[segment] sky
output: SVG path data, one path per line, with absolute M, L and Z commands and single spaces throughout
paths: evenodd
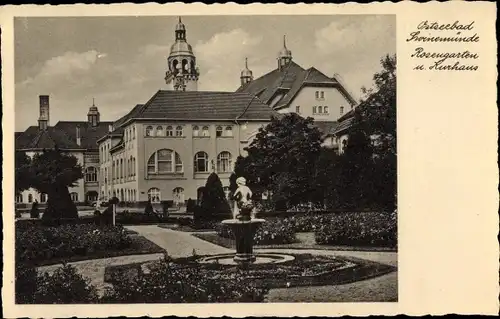
M 21 131 L 32 125 L 37 125 L 38 115 L 38 95 L 50 95 L 50 124 L 54 126 L 58 120 L 86 120 L 86 115 L 93 99 L 101 114 L 101 121 L 113 121 L 129 112 L 135 105 L 144 103 L 160 89 L 167 89 L 164 79 L 167 66 L 166 61 L 171 45 L 174 41 L 174 31 L 178 16 L 134 16 L 130 17 L 43 17 L 15 18 L 14 25 L 15 57 L 15 131 Z M 200 70 L 199 91 L 235 91 L 241 82 L 239 78 L 246 57 L 255 79 L 277 67 L 276 56 L 283 46 L 283 35 L 296 63 L 307 69 L 312 65 L 330 77 L 337 73 L 355 98 L 361 97 L 361 87 L 372 87 L 373 74 L 380 70 L 380 59 L 387 54 L 396 54 L 395 15 L 350 15 L 284 16 L 269 15 L 265 16 L 183 16 L 182 20 L 187 30 L 187 40 L 192 46 Z

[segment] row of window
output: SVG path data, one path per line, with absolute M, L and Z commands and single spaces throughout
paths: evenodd
M 182 204 L 185 202 L 184 189 L 181 187 L 177 187 L 173 189 L 172 194 L 173 199 L 174 203 L 178 204 Z M 149 200 L 153 203 L 160 203 L 162 199 L 161 193 L 160 189 L 156 188 L 150 188 L 147 193 L 148 197 L 148 201 Z M 229 199 L 230 192 L 230 188 L 226 185 L 223 189 L 223 190 L 227 199 Z M 203 187 L 200 187 L 197 192 L 197 199 L 200 201 L 203 193 Z
M 180 156 L 177 152 L 167 149 L 162 149 L 153 153 L 150 157 L 147 163 L 147 173 L 151 174 L 174 173 L 182 173 L 184 170 L 183 163 Z M 212 159 L 210 168 L 209 164 L 209 158 L 207 152 L 197 152 L 194 157 L 194 172 L 209 172 L 210 169 L 215 170 L 215 164 Z M 224 151 L 217 155 L 216 167 L 218 173 L 231 172 L 232 170 L 232 156 L 230 152 Z
M 136 159 L 132 156 L 127 159 L 117 159 L 112 162 L 112 168 L 111 172 L 112 176 L 111 178 L 114 180 L 128 177 L 132 177 L 136 176 Z M 107 182 L 108 174 L 107 168 L 104 169 L 105 183 Z
M 46 193 L 40 193 L 40 202 L 42 203 L 46 203 L 48 199 L 48 197 Z M 22 194 L 17 194 L 15 198 L 16 203 L 20 203 L 24 202 L 24 199 Z M 34 199 L 33 194 L 29 193 L 28 196 L 28 203 L 33 203 L 34 201 Z
M 134 139 L 135 139 L 135 126 L 133 126 L 131 127 L 126 129 L 124 133 L 124 138 L 125 142 L 128 142 Z
M 327 106 L 313 106 L 313 114 L 329 114 L 329 107 Z
M 184 137 L 183 127 L 179 126 L 175 127 L 175 131 L 173 126 L 167 126 L 164 130 L 163 126 L 158 126 L 155 128 L 152 126 L 147 126 L 145 130 L 145 137 L 155 137 L 153 136 L 161 137 Z M 221 126 L 216 126 L 216 137 L 222 137 L 224 136 L 229 137 L 233 137 L 233 130 L 232 126 L 227 126 L 224 128 Z M 198 137 L 209 137 L 210 135 L 209 127 L 207 126 L 200 127 L 195 125 L 192 129 L 193 129 L 193 136 Z

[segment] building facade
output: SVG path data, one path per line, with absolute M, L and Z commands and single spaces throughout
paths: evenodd
M 199 69 L 196 63 L 196 57 L 187 39 L 186 27 L 180 19 L 174 29 L 174 41 L 166 61 L 166 90 L 160 90 L 145 103 L 136 105 L 123 117 L 113 122 L 100 122 L 98 109 L 94 104 L 89 108 L 88 119 L 84 122 L 58 122 L 53 128 L 49 124 L 48 97 L 40 98 L 40 118 L 38 127 L 30 127 L 24 132 L 16 134 L 16 149 L 32 154 L 45 148 L 57 147 L 76 156 L 85 170 L 85 179 L 78 181 L 78 185 L 70 190 L 75 201 L 91 201 L 100 197 L 103 201 L 115 196 L 124 202 L 169 201 L 182 205 L 188 199 L 199 199 L 208 176 L 212 171 L 219 175 L 225 191 L 229 193 L 229 179 L 238 155 L 246 156 L 244 148 L 250 144 L 260 128 L 269 123 L 271 117 L 293 112 L 315 119 L 315 123 L 324 134 L 324 145 L 342 150 L 342 143 L 346 139 L 349 120 L 356 103 L 338 75 L 330 77 L 313 67 L 305 69 L 293 61 L 292 51 L 287 48 L 284 38 L 282 47 L 277 56 L 277 65 L 275 69 L 255 79 L 246 59 L 245 66 L 240 73 L 240 87 L 234 92 L 212 92 L 198 91 Z M 30 190 L 19 195 L 18 202 L 43 201 L 40 194 Z
M 70 154 L 77 158 L 78 163 L 83 167 L 84 177 L 76 182 L 74 187 L 69 188 L 70 195 L 74 202 L 82 203 L 94 201 L 98 199 L 99 184 L 99 153 L 96 141 L 109 130 L 109 126 L 113 122 L 100 122 L 100 113 L 94 103 L 89 109 L 87 116 L 87 121 L 58 121 L 55 126 L 50 126 L 50 104 L 48 95 L 39 95 L 39 115 L 38 126 L 31 126 L 24 131 L 16 133 L 15 144 L 16 151 L 21 151 L 26 153 L 30 157 L 44 150 L 57 148 L 65 153 Z M 39 193 L 33 189 L 28 189 L 16 195 L 16 204 L 29 204 L 35 201 L 44 204 L 48 199 L 47 195 Z

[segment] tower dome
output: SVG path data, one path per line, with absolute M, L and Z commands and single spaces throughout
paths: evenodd
M 292 59 L 292 52 L 286 46 L 286 37 L 284 34 L 283 39 L 283 47 L 278 54 L 278 68 L 280 69 L 287 65 Z
M 241 82 L 241 85 L 243 85 L 253 80 L 253 73 L 248 67 L 248 60 L 249 59 L 245 58 L 245 67 L 241 72 L 240 78 Z
M 192 46 L 186 41 L 186 27 L 179 16 L 178 22 L 175 27 L 175 41 L 171 46 L 169 55 L 167 59 L 168 67 L 165 78 L 166 84 L 171 85 L 173 90 L 197 90 L 197 83 L 199 75 L 199 71 L 196 65 L 196 58 L 193 52 Z

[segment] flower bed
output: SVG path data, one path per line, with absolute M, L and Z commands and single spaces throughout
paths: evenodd
M 320 244 L 339 245 L 348 245 L 357 246 L 361 245 L 370 246 L 397 247 L 397 217 L 396 213 L 376 212 L 363 212 L 361 213 L 348 213 L 331 215 L 319 221 L 316 225 L 315 236 L 316 243 Z
M 283 244 L 292 243 L 296 241 L 294 229 L 290 225 L 286 220 L 280 219 L 265 221 L 258 229 L 254 237 L 254 245 Z M 224 238 L 233 239 L 235 238 L 229 226 L 221 223 L 215 226 L 215 229 L 218 235 Z
M 15 242 L 16 252 L 16 260 L 20 262 L 28 262 L 34 265 L 43 265 L 57 263 L 64 261 L 72 261 L 125 255 L 164 252 L 161 248 L 142 237 L 138 236 L 129 236 L 128 231 L 121 226 L 108 226 L 100 227 L 90 224 L 82 225 L 66 225 L 55 227 L 50 227 L 26 225 L 22 226 L 16 224 L 16 238 Z

